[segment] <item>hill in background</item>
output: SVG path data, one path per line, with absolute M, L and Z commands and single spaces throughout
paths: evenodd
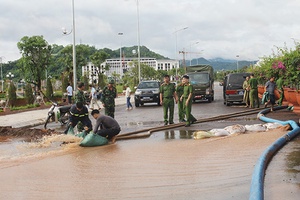
M 233 70 L 237 69 L 237 60 L 224 59 L 222 58 L 206 59 L 202 57 L 198 58 L 197 58 L 190 60 L 186 60 L 185 62 L 187 67 L 188 66 L 200 64 L 207 64 L 213 66 L 215 70 L 219 71 L 220 70 Z M 164 56 L 154 52 L 144 46 L 140 46 L 141 57 L 146 57 L 160 59 L 170 59 Z M 137 57 L 137 54 L 132 53 L 135 51 L 136 53 L 138 48 L 137 46 L 134 46 L 130 47 L 122 47 L 122 51 L 126 58 L 127 57 Z M 239 60 L 238 63 L 239 69 L 246 66 L 254 65 L 257 61 L 249 61 Z M 112 55 L 112 58 L 119 58 L 120 56 L 120 49 L 116 49 L 118 50 L 110 50 L 109 54 Z M 182 60 L 179 60 L 180 64 L 182 64 Z

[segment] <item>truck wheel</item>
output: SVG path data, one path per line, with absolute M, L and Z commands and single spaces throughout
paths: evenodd
M 212 101 L 212 97 L 209 97 L 208 99 L 208 103 L 211 103 Z
M 231 105 L 227 100 L 225 103 L 226 106 L 230 106 Z
M 135 107 L 139 107 L 140 106 L 138 102 L 135 102 Z

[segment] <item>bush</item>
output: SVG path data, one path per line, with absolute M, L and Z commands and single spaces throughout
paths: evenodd
M 41 105 L 38 104 L 29 104 L 25 106 L 11 107 L 10 110 L 24 110 L 25 109 L 38 107 Z
M 66 87 L 67 89 L 68 83 L 69 81 L 68 76 L 64 75 L 63 77 L 62 84 L 62 93 L 65 93 L 66 91 Z
M 17 98 L 16 92 L 16 88 L 14 84 L 12 83 L 14 82 L 10 82 L 8 90 L 8 98 L 11 106 L 14 106 L 15 104 L 15 102 Z
M 51 100 L 53 97 L 53 88 L 52 83 L 50 78 L 47 78 L 47 84 L 46 93 L 46 97 Z
M 25 97 L 27 104 L 33 104 L 35 99 L 34 98 L 32 89 L 31 84 L 27 83 L 25 87 Z

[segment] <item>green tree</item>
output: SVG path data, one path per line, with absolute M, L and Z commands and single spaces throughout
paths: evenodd
M 88 91 L 89 87 L 89 85 L 88 78 L 85 74 L 82 79 L 83 79 L 84 86 L 84 90 L 87 91 Z
M 47 98 L 52 100 L 53 96 L 53 88 L 52 83 L 50 78 L 47 78 L 47 82 L 46 95 Z
M 27 104 L 33 104 L 34 102 L 34 98 L 32 88 L 30 83 L 27 83 L 25 87 L 25 98 L 27 102 Z
M 104 51 L 98 51 L 91 55 L 90 58 L 91 62 L 95 65 L 96 69 L 96 74 L 98 77 L 98 86 L 102 88 L 103 87 L 104 87 L 106 83 L 105 82 L 106 76 L 105 78 L 104 72 L 107 70 L 109 70 L 109 66 L 104 66 L 106 67 L 101 66 L 101 65 L 110 55 Z
M 72 83 L 70 82 L 69 81 L 68 74 L 64 73 L 62 73 L 62 89 L 61 87 L 63 95 L 65 92 L 66 94 L 66 89 L 68 85 L 69 82 L 70 84 Z
M 119 74 L 114 71 L 112 74 L 112 78 L 114 79 L 115 83 L 118 83 L 120 79 L 120 74 Z
M 15 105 L 15 104 L 17 97 L 16 92 L 16 88 L 12 81 L 11 81 L 9 85 L 8 92 L 8 98 L 11 106 L 14 107 Z
M 17 45 L 22 55 L 19 66 L 21 66 L 21 70 L 27 82 L 35 84 L 37 86 L 38 90 L 41 90 L 41 82 L 45 76 L 45 71 L 47 66 L 49 65 L 51 57 L 51 47 L 43 37 L 44 36 L 31 36 L 33 37 L 24 36 L 21 40 Z

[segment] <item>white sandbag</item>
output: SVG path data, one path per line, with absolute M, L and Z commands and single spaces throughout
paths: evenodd
M 275 123 L 267 123 L 263 125 L 266 127 L 267 131 L 270 130 L 275 129 L 281 127 L 282 127 L 282 125 L 278 123 L 274 122 Z
M 224 129 L 230 133 L 230 134 L 241 133 L 245 133 L 246 129 L 243 125 L 235 124 L 237 125 L 228 126 L 224 128 Z
M 197 131 L 193 133 L 193 138 L 196 139 L 201 139 L 213 137 L 216 136 L 214 134 L 206 131 Z
M 213 135 L 217 136 L 228 136 L 230 134 L 227 130 L 223 129 L 213 129 L 208 132 L 215 134 Z
M 255 132 L 265 132 L 267 129 L 264 125 L 260 124 L 256 124 L 252 125 L 245 125 L 246 131 Z

